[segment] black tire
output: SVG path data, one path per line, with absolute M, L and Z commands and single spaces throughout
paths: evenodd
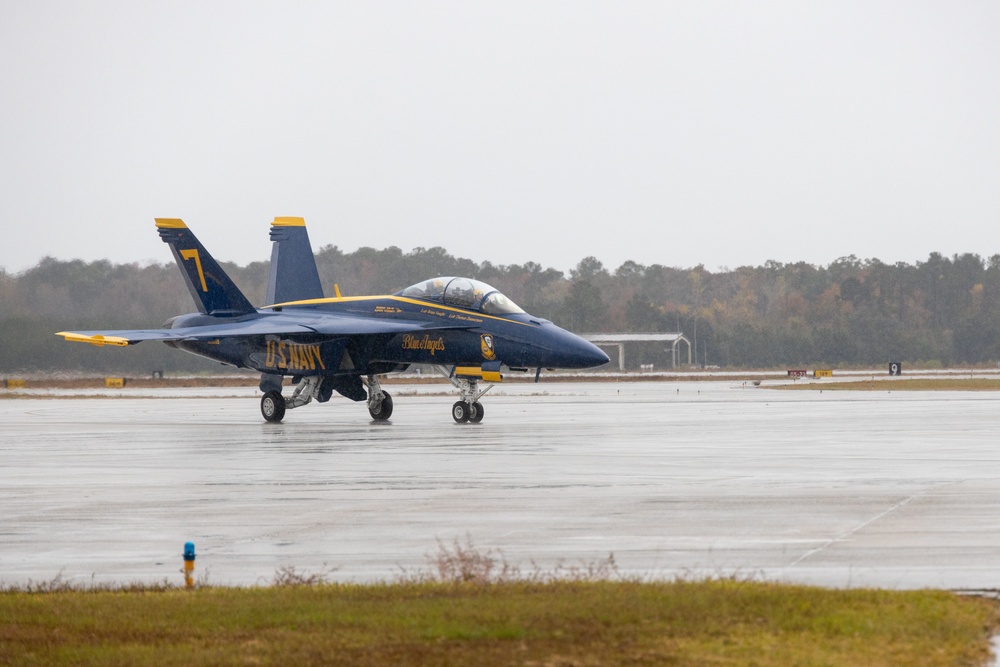
M 464 423 L 468 421 L 471 415 L 471 410 L 469 405 L 463 401 L 457 401 L 452 408 L 452 415 L 454 420 L 458 423 Z
M 271 391 L 265 392 L 261 400 L 261 413 L 265 420 L 269 422 L 281 422 L 286 412 L 285 400 L 279 391 Z
M 369 406 L 369 412 L 373 420 L 382 421 L 387 420 L 390 418 L 393 411 L 393 402 L 389 392 L 383 392 L 383 399 L 376 409 Z
M 469 417 L 469 421 L 472 423 L 479 423 L 483 420 L 484 414 L 484 408 L 481 403 L 476 402 L 471 405 L 472 411 Z

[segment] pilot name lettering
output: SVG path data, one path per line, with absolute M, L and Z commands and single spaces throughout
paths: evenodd
M 273 368 L 296 370 L 313 370 L 320 369 L 325 370 L 325 365 L 322 360 L 320 346 L 316 344 L 303 344 L 281 341 L 267 341 L 267 349 L 265 361 L 265 366 Z
M 479 318 L 467 316 L 463 314 L 451 314 L 447 317 L 450 319 L 462 321 L 466 321 L 476 323 L 481 323 L 484 321 Z
M 406 350 L 421 350 L 430 351 L 432 357 L 436 352 L 445 350 L 445 346 L 443 338 L 431 339 L 429 335 L 425 334 L 422 338 L 409 334 L 403 336 L 402 348 Z

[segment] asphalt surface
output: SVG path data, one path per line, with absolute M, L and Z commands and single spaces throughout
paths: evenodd
M 594 564 L 612 554 L 622 574 L 657 578 L 731 575 L 835 586 L 994 588 L 1000 586 L 1000 394 L 992 392 L 791 392 L 757 388 L 734 381 L 662 383 L 545 383 L 498 386 L 482 400 L 487 413 L 481 425 L 453 423 L 449 386 L 389 386 L 396 408 L 390 423 L 372 423 L 364 405 L 342 399 L 289 411 L 283 424 L 264 424 L 254 389 L 97 392 L 117 397 L 0 399 L 0 585 L 63 579 L 74 582 L 181 581 L 181 552 L 186 540 L 197 544 L 196 576 L 215 584 L 267 584 L 281 567 L 351 581 L 390 580 L 405 571 L 426 570 L 439 542 L 470 541 L 483 551 L 497 549 L 523 569 Z

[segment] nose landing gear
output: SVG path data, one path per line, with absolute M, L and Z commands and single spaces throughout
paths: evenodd
M 449 379 L 454 386 L 460 390 L 461 399 L 453 404 L 451 411 L 453 419 L 458 423 L 481 423 L 486 412 L 478 400 L 494 386 L 490 384 L 485 390 L 479 390 L 478 385 L 479 377 L 454 376 L 454 369 L 439 366 L 435 368 Z
M 470 404 L 464 401 L 458 401 L 452 407 L 452 415 L 454 420 L 458 423 L 463 423 L 467 422 L 476 423 L 480 423 L 484 416 L 484 409 L 481 403 L 477 401 Z

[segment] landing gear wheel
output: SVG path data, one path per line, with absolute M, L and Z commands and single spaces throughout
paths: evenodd
M 469 417 L 469 421 L 472 423 L 479 423 L 483 420 L 484 414 L 484 409 L 481 403 L 476 402 L 471 405 L 472 411 Z
M 468 422 L 472 413 L 471 405 L 463 401 L 457 401 L 452 408 L 452 416 L 457 423 L 463 423 Z
M 376 408 L 369 407 L 369 412 L 373 420 L 381 421 L 388 420 L 393 411 L 393 402 L 389 392 L 383 392 L 383 399 Z
M 271 422 L 279 422 L 283 419 L 286 409 L 285 401 L 280 392 L 271 390 L 265 393 L 261 400 L 261 412 L 266 421 Z

